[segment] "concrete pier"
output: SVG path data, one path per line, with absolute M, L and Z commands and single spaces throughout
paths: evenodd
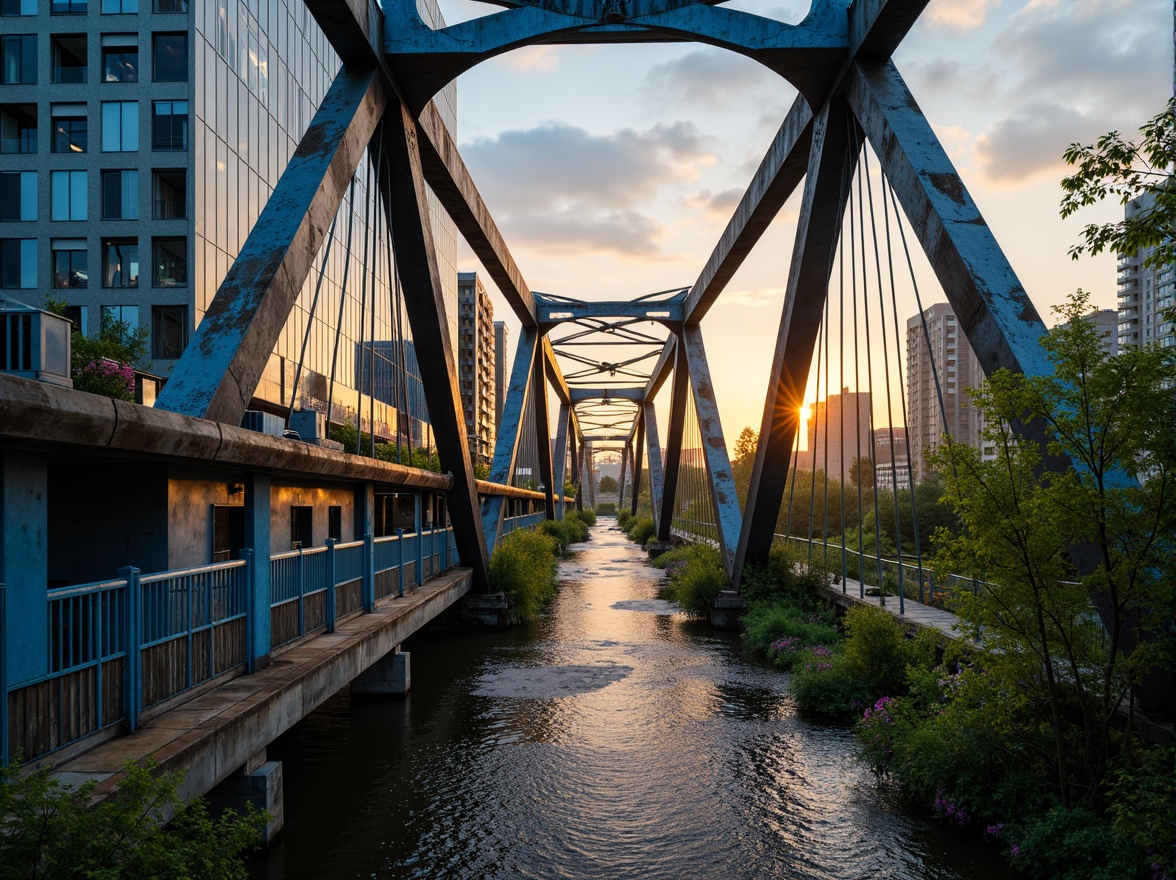
M 353 696 L 370 697 L 407 696 L 411 686 L 410 663 L 410 654 L 401 651 L 399 644 L 394 650 L 378 660 L 351 682 L 351 692 Z

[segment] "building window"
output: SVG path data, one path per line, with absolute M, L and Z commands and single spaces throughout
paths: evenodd
M 186 13 L 188 10 L 188 0 L 155 0 L 154 5 L 154 11 L 158 13 Z
M 32 289 L 37 287 L 37 239 L 0 239 L 0 289 Z
M 55 221 L 79 221 L 87 219 L 88 171 L 52 171 L 51 176 L 51 219 Z
M 105 170 L 101 172 L 101 215 L 103 220 L 113 220 L 122 219 L 131 220 L 138 219 L 138 171 L 132 170 Z
M 342 510 L 341 506 L 332 505 L 328 507 L 328 537 L 337 542 L 342 541 Z
M 186 169 L 161 169 L 153 172 L 153 219 L 178 219 L 186 217 Z
M 313 544 L 313 508 L 309 506 L 291 506 L 291 549 L 310 548 Z
M 139 0 L 102 0 L 101 10 L 102 14 L 129 14 L 138 13 L 139 9 Z
M 153 57 L 154 61 L 153 78 L 155 82 L 186 82 L 188 78 L 188 44 L 186 32 L 175 34 L 153 34 Z
M 155 101 L 153 105 L 152 132 L 154 150 L 186 150 L 188 146 L 188 101 Z
M 87 201 L 88 171 L 52 171 L 51 176 L 51 221 L 78 221 L 87 219 Z
M 86 239 L 53 239 L 51 245 L 54 289 L 83 289 L 88 287 L 87 248 Z
M 181 356 L 187 344 L 187 306 L 176 306 L 154 306 L 152 310 L 152 357 L 158 359 L 175 359 Z
M 35 16 L 37 13 L 37 0 L 0 0 L 0 16 Z
M 134 238 L 111 238 L 102 240 L 103 268 L 103 278 L 102 287 L 107 288 L 138 288 L 139 274 L 138 241 Z
M 124 342 L 130 340 L 139 329 L 139 306 L 127 305 L 103 305 L 100 309 L 101 330 L 108 333 L 115 332 Z
M 85 153 L 88 148 L 88 128 L 87 109 L 85 103 L 51 104 L 51 117 L 53 132 L 51 151 L 55 153 Z
M 102 48 L 103 82 L 138 82 L 139 56 L 138 47 L 134 42 L 136 38 L 134 35 L 104 35 Z
M 158 287 L 187 286 L 186 238 L 155 238 L 153 242 L 153 265 L 154 275 L 153 286 Z
M 10 222 L 33 221 L 37 220 L 37 172 L 32 171 L 24 172 L 0 172 L 0 221 Z
M 35 35 L 0 35 L 0 84 L 35 84 L 37 73 L 37 39 Z
M 138 104 L 134 101 L 102 102 L 102 151 L 107 152 L 126 152 L 138 150 Z
M 51 5 L 51 12 L 54 14 L 86 14 L 88 7 L 88 0 L 52 0 Z
M 52 50 L 51 82 L 61 84 L 87 83 L 87 37 L 83 35 L 54 35 L 51 40 Z
M 88 307 L 85 305 L 67 305 L 64 310 L 63 316 L 72 322 L 75 331 L 86 335 L 88 328 Z
M 37 107 L 33 104 L 0 106 L 0 154 L 23 154 L 36 153 L 38 144 L 37 131 Z
M 214 505 L 213 510 L 213 554 L 212 559 L 213 563 L 230 560 L 244 547 L 245 523 L 244 508 L 240 505 Z

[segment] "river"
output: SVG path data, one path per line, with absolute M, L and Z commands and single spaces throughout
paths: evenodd
M 851 731 L 800 718 L 787 698 L 787 676 L 744 656 L 736 634 L 715 632 L 655 599 L 661 572 L 643 563 L 643 554 L 603 518 L 588 542 L 560 564 L 560 593 L 543 619 L 505 633 L 422 634 L 411 641 L 412 693 L 401 701 L 352 700 L 345 689 L 271 746 L 270 757 L 284 764 L 286 829 L 275 848 L 251 866 L 255 878 L 803 878 L 993 878 L 1007 873 L 995 853 L 889 801 L 855 759 Z

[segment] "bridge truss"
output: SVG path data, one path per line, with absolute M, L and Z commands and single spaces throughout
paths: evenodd
M 814 357 L 849 193 L 845 182 L 867 142 L 987 374 L 1002 367 L 1035 375 L 1048 370 L 1039 342 L 1044 325 L 890 57 L 928 0 L 815 0 L 806 18 L 795 26 L 702 0 L 496 0 L 495 14 L 436 30 L 426 25 L 409 0 L 304 0 L 344 64 L 158 401 L 161 409 L 238 424 L 364 153 L 384 168 L 374 195 L 389 227 L 442 467 L 455 477 L 448 505 L 460 558 L 474 571 L 475 590 L 487 590 L 487 561 L 502 530 L 504 498 L 480 502 L 469 452 L 426 200 L 428 183 L 522 323 L 490 476 L 491 482 L 510 483 L 524 457 L 546 500 L 547 517 L 559 516 L 565 472 L 582 479 L 595 448 L 619 448 L 634 500 L 647 466 L 658 537 L 668 539 L 678 498 L 684 433 L 695 431 L 722 558 L 736 585 L 746 564 L 767 558 L 784 493 L 804 395 Z M 457 75 L 498 54 L 536 43 L 641 42 L 697 41 L 740 53 L 766 66 L 800 91 L 695 284 L 629 301 L 587 302 L 531 293 L 433 104 L 433 96 Z M 746 506 L 740 510 L 705 349 L 702 321 L 791 194 L 803 185 L 801 207 Z M 663 438 L 653 400 L 668 382 L 670 401 Z M 555 425 L 548 418 L 550 389 L 559 399 Z

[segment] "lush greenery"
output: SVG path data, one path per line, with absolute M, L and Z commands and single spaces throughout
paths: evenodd
M 134 369 L 147 369 L 148 331 L 146 327 L 133 327 L 126 321 L 103 321 L 97 337 L 89 338 L 76 325 L 71 332 L 71 374 L 75 389 L 128 401 L 135 400 Z M 46 304 L 46 309 L 55 314 L 64 316 L 68 301 L 50 299 Z
M 531 620 L 555 596 L 558 542 L 550 535 L 537 529 L 516 529 L 498 541 L 490 560 L 489 573 L 491 591 L 506 593 L 511 603 L 513 616 L 516 621 Z
M 595 513 L 604 516 L 617 516 L 617 504 L 614 502 L 598 502 L 595 506 Z
M 600 480 L 598 490 L 602 495 L 615 495 L 618 491 L 618 483 L 616 479 L 610 475 L 603 475 Z
M 731 587 L 724 570 L 719 551 L 707 545 L 695 544 L 677 547 L 651 560 L 654 565 L 663 568 L 669 577 L 667 585 L 662 589 L 662 596 L 678 604 L 688 613 L 696 617 L 706 617 L 720 591 Z
M 402 464 L 424 470 L 441 472 L 441 465 L 437 453 L 421 447 L 414 447 L 411 451 L 403 444 L 398 448 L 395 443 L 377 442 L 372 453 L 372 436 L 367 433 L 360 434 L 352 422 L 332 426 L 330 433 L 331 439 L 342 444 L 344 451 L 375 458 L 385 462 Z M 488 475 L 488 467 L 475 465 L 475 477 L 481 479 Z M 484 469 L 484 476 L 478 469 Z
M 241 854 L 259 844 L 268 816 L 253 809 L 244 818 L 230 811 L 213 819 L 202 800 L 183 805 L 175 793 L 182 774 L 153 775 L 152 770 L 129 763 L 116 794 L 91 807 L 92 782 L 75 788 L 62 785 L 45 769 L 25 773 L 17 763 L 0 770 L 0 880 L 76 878 L 99 880 L 131 880 L 138 878 L 210 878 L 224 880 L 248 877 Z
M 627 525 L 633 518 L 632 514 L 628 508 L 622 508 L 617 511 L 617 519 L 618 527 L 622 529 L 626 529 Z
M 587 541 L 589 537 L 589 525 L 572 510 L 561 520 L 545 520 L 537 526 L 541 532 L 553 538 L 556 542 L 560 555 L 567 555 L 570 544 Z
M 643 545 L 655 537 L 656 528 L 652 517 L 644 516 L 637 517 L 627 518 L 626 522 L 622 527 L 631 541 Z
M 597 517 L 597 512 L 590 508 L 586 508 L 581 510 L 571 510 L 568 515 L 576 517 L 584 523 L 588 528 L 596 525 Z

